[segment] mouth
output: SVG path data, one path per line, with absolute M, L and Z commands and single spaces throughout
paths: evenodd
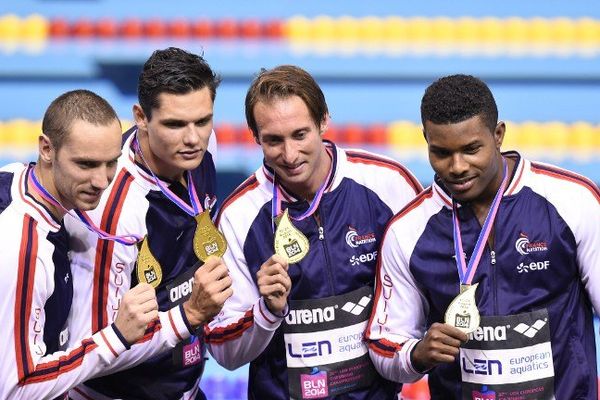
M 179 151 L 178 154 L 183 158 L 187 160 L 197 159 L 202 153 L 202 149 L 198 149 L 196 150 L 191 150 Z
M 86 191 L 81 193 L 83 198 L 88 202 L 95 202 L 99 200 L 102 194 L 102 192 L 101 191 L 97 191 L 91 192 Z
M 475 182 L 475 177 L 470 177 L 462 179 L 454 180 L 451 181 L 446 179 L 445 183 L 450 191 L 454 193 L 463 193 L 471 189 Z
M 303 172 L 305 163 L 304 162 L 292 165 L 282 165 L 281 167 L 287 174 L 291 176 L 300 174 Z

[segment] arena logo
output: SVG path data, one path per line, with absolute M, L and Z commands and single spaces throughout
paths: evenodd
M 286 319 L 286 323 L 290 325 L 305 325 L 328 322 L 335 320 L 335 306 L 329 306 L 324 308 L 302 309 L 291 309 Z
M 349 229 L 346 235 L 346 242 L 350 247 L 355 248 L 361 245 L 376 242 L 375 233 L 370 233 L 363 235 L 359 235 L 355 227 L 349 226 Z
M 192 293 L 194 279 L 192 276 L 189 280 L 185 281 L 179 285 L 172 288 L 169 292 L 169 297 L 171 302 L 175 302 Z
M 543 241 L 534 242 L 530 242 L 528 236 L 524 233 L 520 233 L 519 237 L 515 243 L 515 247 L 518 252 L 522 255 L 527 255 L 530 253 L 535 252 L 548 251 L 547 243 Z
M 501 325 L 499 326 L 479 326 L 476 330 L 469 334 L 469 340 L 488 342 L 493 341 L 507 341 L 507 328 L 510 328 L 510 324 L 505 326 Z

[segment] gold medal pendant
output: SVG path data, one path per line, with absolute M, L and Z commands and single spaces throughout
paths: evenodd
M 211 220 L 208 209 L 199 214 L 195 217 L 197 224 L 193 240 L 193 248 L 195 253 L 199 260 L 205 262 L 209 256 L 213 255 L 219 257 L 223 256 L 227 248 L 227 243 L 221 232 L 220 233 Z
M 478 283 L 471 285 L 461 285 L 461 289 L 460 294 L 455 297 L 449 305 L 444 317 L 445 323 L 453 326 L 468 334 L 472 332 L 479 327 L 480 321 L 480 316 L 475 299 L 475 294 L 478 284 Z
M 289 218 L 288 210 L 286 209 L 279 221 L 275 234 L 274 243 L 275 253 L 280 256 L 288 260 L 290 264 L 296 263 L 303 259 L 308 253 L 310 245 L 308 240 L 304 234 L 294 227 Z
M 148 236 L 146 235 L 140 245 L 136 263 L 136 273 L 139 282 L 145 282 L 153 286 L 154 288 L 158 287 L 162 279 L 162 271 L 159 263 L 150 250 L 148 242 Z

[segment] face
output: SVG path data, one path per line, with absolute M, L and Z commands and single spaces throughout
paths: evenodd
M 139 105 L 134 106 L 134 116 L 138 127 L 139 139 L 145 159 L 155 174 L 175 180 L 180 179 L 184 171 L 194 169 L 200 164 L 208 146 L 209 140 L 213 127 L 213 101 L 211 97 L 209 88 L 207 87 L 181 95 L 177 94 L 161 93 L 158 97 L 160 107 L 152 109 L 152 115 L 149 121 Z
M 502 179 L 502 158 L 500 150 L 506 127 L 502 121 L 497 125 L 495 131 L 491 132 L 478 115 L 462 122 L 450 124 L 436 124 L 426 120 L 424 132 L 428 145 L 429 158 L 431 166 L 454 198 L 462 202 L 486 202 L 495 195 Z
M 121 139 L 122 135 L 120 123 L 116 120 L 106 126 L 98 126 L 82 120 L 75 120 L 69 133 L 58 150 L 51 149 L 46 153 L 51 164 L 52 178 L 56 195 L 63 206 L 68 209 L 76 208 L 85 211 L 93 209 L 97 206 L 103 192 L 115 176 L 117 164 L 117 160 L 121 153 Z
M 326 120 L 322 121 L 319 125 L 315 124 L 304 101 L 299 96 L 293 96 L 286 98 L 277 98 L 267 103 L 258 101 L 253 110 L 258 132 L 258 139 L 263 151 L 266 163 L 273 169 L 283 185 L 290 190 L 307 198 L 312 198 L 327 176 L 331 162 L 321 138 L 321 134 L 326 128 Z

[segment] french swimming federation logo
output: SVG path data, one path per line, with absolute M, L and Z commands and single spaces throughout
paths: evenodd
M 375 235 L 374 233 L 370 233 L 363 235 L 359 235 L 355 227 L 349 226 L 349 229 L 345 237 L 346 242 L 349 246 L 353 248 L 357 248 L 358 246 L 363 244 L 372 243 L 376 241 Z
M 530 242 L 529 238 L 525 233 L 521 232 L 518 239 L 515 243 L 515 247 L 518 252 L 522 255 L 527 255 L 530 253 L 535 252 L 548 251 L 547 243 L 543 241 L 535 242 Z

